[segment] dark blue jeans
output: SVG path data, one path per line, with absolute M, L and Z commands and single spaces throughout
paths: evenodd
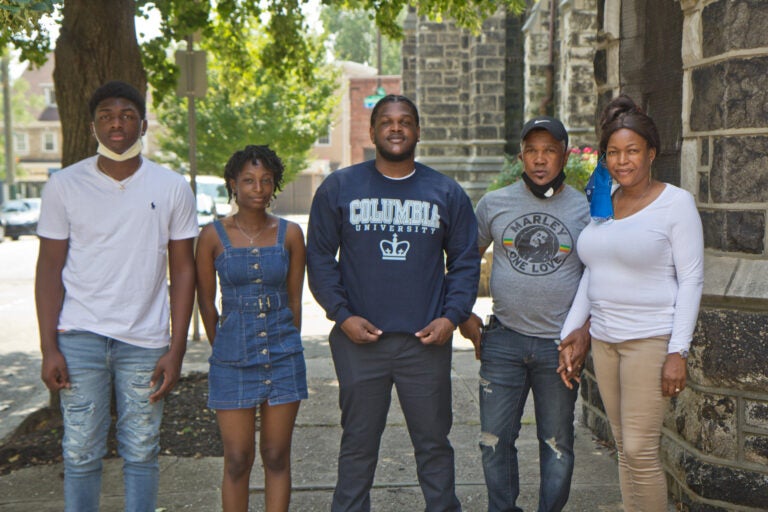
M 574 459 L 573 449 L 574 433 L 574 406 L 578 389 L 569 390 L 562 382 L 556 371 L 558 364 L 558 350 L 554 340 L 526 336 L 499 325 L 484 332 L 481 351 L 480 387 L 481 443 L 482 459 L 489 500 L 488 512 L 523 512 L 516 504 L 519 493 L 519 470 L 515 443 L 521 427 L 521 418 L 529 391 L 533 389 L 540 462 L 539 512 L 560 511 L 565 505 L 569 495 Z
M 371 509 L 369 492 L 373 483 L 381 437 L 384 430 L 391 399 L 391 387 L 395 384 L 415 454 L 418 477 L 428 512 L 459 512 L 461 507 L 455 493 L 454 451 L 447 437 L 452 425 L 451 366 L 452 350 L 450 342 L 443 346 L 425 346 L 412 334 L 384 334 L 377 343 L 358 345 L 349 340 L 339 327 L 334 327 L 330 336 L 330 344 L 339 386 L 339 401 L 342 414 L 341 420 L 343 431 L 338 462 L 338 478 L 331 508 L 332 512 L 367 512 Z

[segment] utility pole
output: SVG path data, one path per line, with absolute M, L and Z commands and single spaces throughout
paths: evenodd
M 177 64 L 181 70 L 181 74 L 177 88 L 177 96 L 186 97 L 188 109 L 187 113 L 189 136 L 189 165 L 190 183 L 197 202 L 197 189 L 196 178 L 197 172 L 196 149 L 196 110 L 195 99 L 204 97 L 207 89 L 206 60 L 206 55 L 204 51 L 194 51 L 195 34 L 186 37 L 186 51 L 178 50 L 175 56 Z M 193 307 L 192 325 L 193 329 L 192 340 L 200 341 L 200 324 L 198 304 L 196 300 Z
M 10 78 L 9 74 L 10 60 L 5 50 L 1 59 L 2 74 L 4 126 L 5 144 L 5 158 L 6 180 L 11 200 L 16 198 L 14 168 L 12 121 L 12 117 L 10 91 Z

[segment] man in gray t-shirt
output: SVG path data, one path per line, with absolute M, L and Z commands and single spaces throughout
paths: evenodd
M 493 264 L 491 276 L 493 314 L 486 326 L 476 314 L 460 326 L 462 334 L 473 341 L 481 363 L 480 380 L 481 450 L 489 503 L 488 512 L 517 510 L 516 501 L 519 494 L 519 473 L 515 443 L 521 427 L 521 418 L 529 390 L 534 394 L 537 430 L 540 446 L 540 475 L 539 512 L 563 510 L 568 498 L 573 467 L 573 422 L 580 370 L 589 347 L 588 324 L 573 333 L 573 342 L 562 354 L 558 351 L 559 333 L 577 289 L 583 268 L 576 251 L 576 242 L 579 234 L 589 221 L 589 207 L 584 195 L 564 183 L 568 136 L 561 122 L 551 117 L 537 117 L 525 124 L 521 134 L 521 160 L 523 164 L 523 180 L 485 195 L 478 204 L 476 211 L 479 229 L 478 243 L 481 256 L 493 242 Z

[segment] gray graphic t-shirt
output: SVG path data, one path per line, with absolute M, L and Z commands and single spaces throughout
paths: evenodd
M 569 186 L 548 200 L 536 198 L 521 181 L 504 188 L 486 194 L 477 205 L 476 212 L 479 229 L 478 243 L 481 248 L 493 243 L 493 267 L 491 277 L 491 293 L 493 300 L 493 312 L 501 323 L 509 328 L 526 335 L 545 338 L 557 338 L 578 286 L 583 267 L 576 250 L 577 237 L 589 221 L 589 207 L 585 196 Z

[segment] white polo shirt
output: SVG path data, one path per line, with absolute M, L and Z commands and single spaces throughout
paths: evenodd
M 198 235 L 195 200 L 191 189 L 181 175 L 144 158 L 141 167 L 127 180 L 118 182 L 98 171 L 95 156 L 76 163 L 52 175 L 43 192 L 41 212 L 37 232 L 40 237 L 69 241 L 68 255 L 62 274 L 65 296 L 58 324 L 59 330 L 84 330 L 146 348 L 166 347 L 170 340 L 170 314 L 167 275 L 169 241 L 193 238 Z

